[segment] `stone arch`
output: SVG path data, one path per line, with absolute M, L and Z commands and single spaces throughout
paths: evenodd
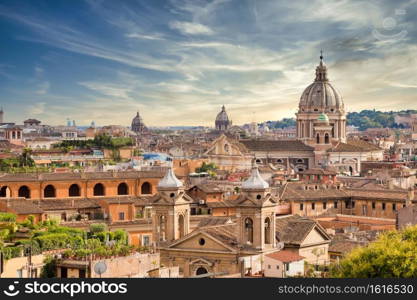
M 68 194 L 69 192 L 69 197 L 77 197 L 81 196 L 80 188 L 78 184 L 73 184 L 69 187 Z
M 129 188 L 127 184 L 123 182 L 118 185 L 118 195 L 128 195 L 129 193 Z
M 56 196 L 56 190 L 54 186 L 52 185 L 47 185 L 44 189 L 44 198 L 55 198 Z
M 144 182 L 141 186 L 141 194 L 152 194 L 152 185 L 148 182 Z
M 325 135 L 325 144 L 329 144 L 330 142 L 329 134 L 327 132 Z
M 7 186 L 2 186 L 0 189 L 0 197 L 4 197 L 7 198 L 11 197 L 11 191 L 9 187 Z
M 24 185 L 20 187 L 19 188 L 18 193 L 18 197 L 22 197 L 28 199 L 32 198 L 30 196 L 31 192 L 28 186 Z
M 103 184 L 101 183 L 97 183 L 94 187 L 93 191 L 93 195 L 96 196 L 104 196 L 105 194 L 105 188 Z
M 200 266 L 196 269 L 196 273 L 197 277 L 199 275 L 203 275 L 208 273 L 208 271 L 205 267 L 201 266 Z
M 265 244 L 271 244 L 271 221 L 269 217 L 266 217 L 264 223 L 264 238 Z
M 250 244 L 254 243 L 253 242 L 253 221 L 251 218 L 247 217 L 244 221 L 245 235 L 245 240 L 244 238 L 245 243 Z

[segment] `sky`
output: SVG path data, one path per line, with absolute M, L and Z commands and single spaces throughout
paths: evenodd
M 306 1 L 252 0 L 172 0 L 168 1 L 102 0 L 0 0 L 0 104 L 5 112 L 5 121 L 21 124 L 26 118 L 36 118 L 44 124 L 57 125 L 66 124 L 66 119 L 75 120 L 78 125 L 88 125 L 93 121 L 98 125 L 118 124 L 128 126 L 138 110 L 147 126 L 214 126 L 214 120 L 223 103 L 234 125 L 293 117 L 303 90 L 313 81 L 322 48 L 330 80 L 343 97 L 347 111 L 367 109 L 390 110 L 417 109 L 417 0 L 399 1 L 310 0 Z

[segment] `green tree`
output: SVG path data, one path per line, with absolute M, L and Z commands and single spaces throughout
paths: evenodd
M 354 249 L 348 256 L 340 261 L 340 263 L 332 266 L 330 272 L 330 276 L 342 278 L 404 278 L 417 277 L 417 226 L 413 226 L 399 231 L 392 231 L 384 233 L 375 241 L 371 243 L 366 247 L 358 248 Z

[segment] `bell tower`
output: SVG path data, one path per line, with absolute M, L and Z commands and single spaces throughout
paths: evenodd
M 272 197 L 269 185 L 260 175 L 258 168 L 255 164 L 252 169 L 250 177 L 242 184 L 242 191 L 237 201 L 236 213 L 237 219 L 237 231 L 238 243 L 245 248 L 253 248 L 259 251 L 271 249 L 276 247 L 275 230 L 275 216 L 277 203 Z
M 167 171 L 164 177 L 159 183 L 157 187 L 158 192 L 153 199 L 152 204 L 153 230 L 153 240 L 158 244 L 166 242 L 171 242 L 184 236 L 189 233 L 190 205 L 192 199 L 184 192 L 184 187 L 182 183 L 175 175 L 171 166 Z

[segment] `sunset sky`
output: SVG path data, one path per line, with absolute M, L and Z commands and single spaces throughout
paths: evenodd
M 187 1 L 183 0 L 161 1 L 120 1 L 66 0 L 43 1 L 1 0 L 0 6 L 0 104 L 5 112 L 5 121 L 21 124 L 26 118 L 37 118 L 44 124 L 58 125 L 66 123 L 66 117 L 76 121 L 78 125 L 89 125 L 93 119 L 97 125 L 113 124 L 128 125 L 138 109 L 147 126 L 186 125 L 214 126 L 214 119 L 223 104 L 235 124 L 273 120 L 294 116 L 302 90 L 314 79 L 315 68 L 319 61 L 320 49 L 324 50 L 324 59 L 329 69 L 329 78 L 342 95 L 348 112 L 366 109 L 390 110 L 417 109 L 417 1 L 305 1 L 241 0 Z

